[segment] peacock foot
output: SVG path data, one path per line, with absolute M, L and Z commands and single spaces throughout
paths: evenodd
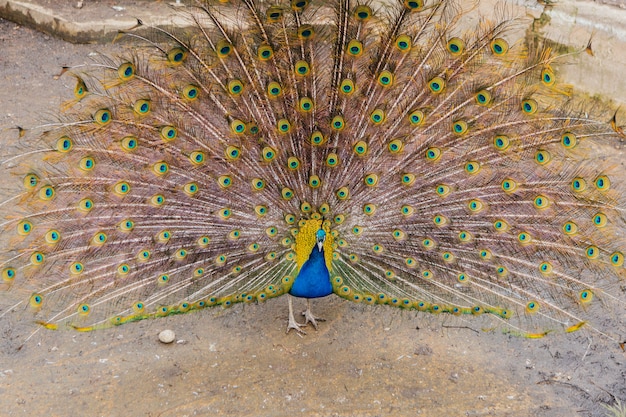
M 305 318 L 305 325 L 309 324 L 310 322 L 317 331 L 318 326 L 317 321 L 325 321 L 325 319 L 324 318 L 316 317 L 312 312 L 310 306 L 310 302 L 307 298 L 307 309 L 301 313 Z

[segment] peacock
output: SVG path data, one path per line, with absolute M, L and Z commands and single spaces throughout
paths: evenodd
M 98 57 L 94 64 L 63 69 L 75 83 L 74 97 L 63 105 L 57 121 L 20 133 L 21 150 L 2 163 L 23 184 L 20 192 L 2 202 L 12 212 L 1 224 L 7 248 L 0 261 L 2 298 L 18 300 L 0 310 L 0 318 L 14 317 L 39 324 L 34 328 L 92 330 L 238 303 L 255 304 L 287 294 L 289 309 L 287 332 L 305 333 L 304 326 L 319 326 L 308 301 L 333 294 L 355 303 L 382 305 L 469 320 L 483 328 L 531 338 L 584 329 L 616 343 L 626 338 L 625 193 L 617 169 L 594 156 L 599 146 L 614 145 L 625 139 L 616 116 L 597 115 L 593 103 L 578 100 L 554 72 L 555 63 L 563 58 L 549 45 L 526 45 L 512 38 L 513 19 L 483 19 L 472 28 L 462 25 L 464 10 L 452 0 L 398 0 L 376 3 L 365 0 L 275 0 L 200 1 L 184 11 L 189 24 L 185 29 L 144 28 L 142 22 L 124 34 L 134 45 L 124 56 Z M 303 323 L 295 318 L 291 297 L 308 299 Z

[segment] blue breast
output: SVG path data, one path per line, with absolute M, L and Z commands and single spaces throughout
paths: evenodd
M 333 292 L 332 286 L 330 280 L 330 275 L 324 259 L 324 250 L 320 251 L 317 246 L 314 246 L 309 258 L 302 266 L 289 292 L 292 296 L 307 298 L 314 298 L 327 296 Z

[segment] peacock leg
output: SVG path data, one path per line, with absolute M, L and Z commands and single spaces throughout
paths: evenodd
M 298 333 L 302 334 L 306 334 L 306 332 L 301 328 L 306 326 L 308 324 L 299 324 L 295 319 L 293 312 L 293 297 L 290 295 L 288 295 L 289 315 L 289 321 L 287 329 L 287 334 L 292 329 L 296 330 Z M 313 325 L 316 326 L 316 324 Z

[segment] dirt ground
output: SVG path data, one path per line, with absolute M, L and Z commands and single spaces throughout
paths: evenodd
M 93 333 L 39 331 L 19 352 L 11 342 L 14 323 L 2 319 L 0 326 L 0 416 L 64 416 L 78 414 L 90 416 L 194 416 L 198 415 L 253 416 L 388 416 L 610 416 L 602 405 L 626 400 L 626 354 L 614 346 L 597 345 L 584 333 L 530 340 L 480 331 L 472 321 L 451 328 L 444 317 L 353 304 L 332 296 L 314 303 L 316 312 L 327 319 L 317 332 L 311 329 L 304 338 L 292 333 L 286 335 L 287 301 L 284 297 L 259 305 L 236 306 L 228 310 L 219 309 L 131 324 Z M 0 19 L 0 155 L 5 155 L 19 141 L 16 126 L 31 126 L 41 122 L 72 94 L 73 80 L 68 77 L 55 78 L 63 66 L 83 64 L 95 50 L 114 53 L 112 46 L 71 45 Z M 168 327 L 176 332 L 177 342 L 166 346 L 158 341 L 157 334 Z M 17 181 L 4 171 L 0 183 Z

